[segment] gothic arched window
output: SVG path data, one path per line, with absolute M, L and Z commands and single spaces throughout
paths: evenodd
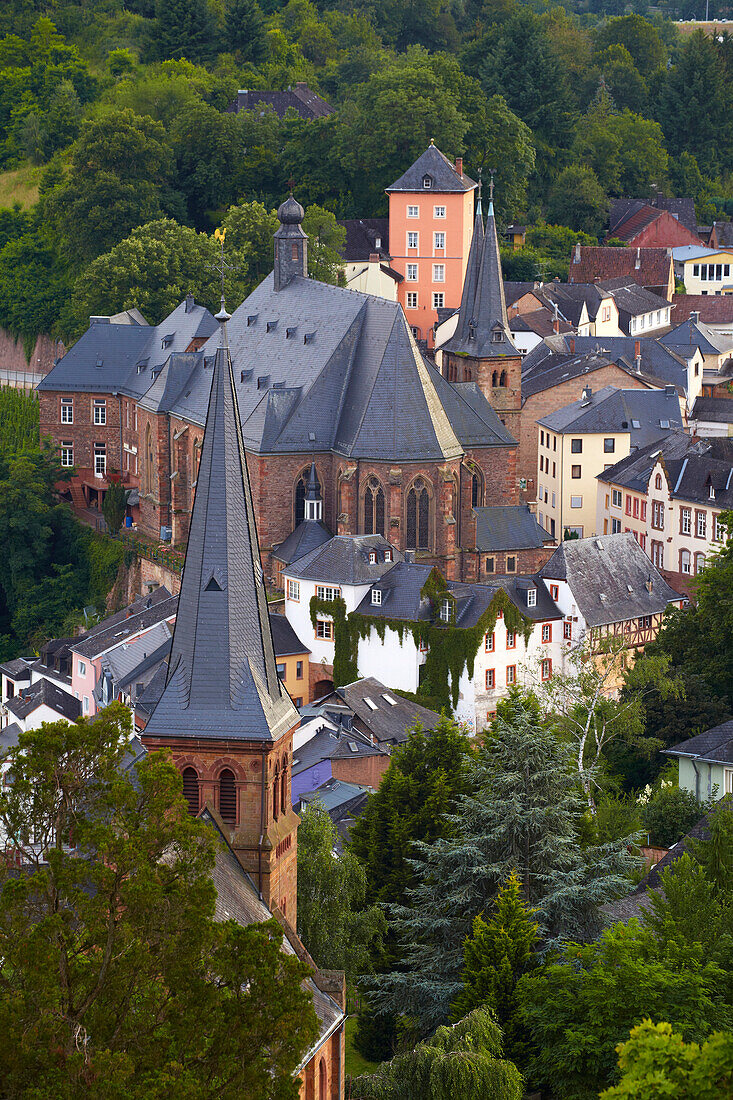
M 304 520 L 305 516 L 305 506 L 306 486 L 307 470 L 300 475 L 295 487 L 294 510 L 294 526 L 296 526 Z
M 427 487 L 422 478 L 418 478 L 414 483 L 408 494 L 407 501 L 407 516 L 406 549 L 428 550 L 429 546 L 430 501 Z
M 507 383 L 507 374 L 505 370 L 502 370 L 500 377 L 499 384 L 500 387 L 506 387 Z
M 288 805 L 287 798 L 287 766 L 286 762 L 283 762 L 283 766 L 281 778 L 281 791 L 280 800 L 282 813 L 285 813 Z
M 230 769 L 224 768 L 219 777 L 219 809 L 222 819 L 229 824 L 236 825 L 237 813 L 237 805 L 236 786 L 234 773 Z
M 148 423 L 146 428 L 145 441 L 145 450 L 143 458 L 144 486 L 144 491 L 150 493 L 154 491 L 154 458 L 151 427 Z
M 273 785 L 273 819 L 277 821 L 280 811 L 280 780 L 279 769 L 276 768 Z
M 492 379 L 491 383 L 492 387 L 496 387 L 498 384 L 498 372 L 493 370 L 492 375 Z
M 183 770 L 182 776 L 183 786 L 183 794 L 188 806 L 189 813 L 194 816 L 198 814 L 200 806 L 199 776 L 193 767 L 188 767 Z
M 383 490 L 377 478 L 371 477 L 367 484 L 364 497 L 364 534 L 378 534 L 385 536 L 385 498 Z
M 471 501 L 472 507 L 478 507 L 483 505 L 483 491 L 481 482 L 481 478 L 478 472 L 474 471 L 472 473 L 471 490 Z
M 319 1064 L 319 1096 L 318 1100 L 328 1100 L 327 1093 L 327 1071 L 325 1062 L 322 1058 Z

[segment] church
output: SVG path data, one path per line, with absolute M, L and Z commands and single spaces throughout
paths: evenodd
M 299 819 L 291 806 L 292 738 L 300 717 L 278 676 L 257 538 L 256 524 L 226 331 L 228 317 L 222 305 L 218 346 L 212 357 L 209 396 L 186 558 L 165 688 L 141 738 L 147 749 L 169 751 L 182 776 L 184 793 L 192 815 L 202 812 L 218 827 L 233 858 L 230 867 L 220 861 L 217 873 L 226 868 L 226 890 L 239 898 L 237 908 L 255 923 L 276 915 L 285 932 L 284 948 L 311 962 L 295 931 L 297 916 L 297 834 Z M 344 1054 L 345 990 L 343 973 L 319 970 L 315 965 L 307 984 L 319 1022 L 319 1037 L 300 1067 L 302 1100 L 341 1100 L 344 1094 Z
M 399 552 L 412 551 L 416 560 L 438 565 L 449 579 L 477 579 L 478 561 L 475 507 L 517 504 L 516 444 L 510 408 L 489 403 L 483 375 L 470 369 L 471 353 L 455 352 L 459 369 L 442 374 L 421 352 L 399 303 L 323 283 L 308 277 L 308 239 L 302 228 L 303 207 L 291 196 L 280 206 L 274 244 L 274 269 L 235 311 L 228 326 L 233 376 L 267 583 L 278 582 L 272 550 L 284 542 L 304 517 L 308 476 L 313 462 L 322 491 L 322 520 L 331 534 L 382 534 Z M 76 468 L 69 491 L 78 505 L 102 498 L 111 470 L 121 471 L 124 486 L 132 490 L 132 514 L 142 531 L 184 547 L 188 537 L 202 448 L 202 436 L 218 345 L 214 320 L 204 308 L 189 299 L 154 329 L 140 317 L 97 318 L 39 386 L 42 435 L 52 436 L 65 463 Z M 470 259 L 481 286 L 498 302 L 504 299 L 497 247 L 477 266 L 475 234 Z M 500 370 L 492 397 L 505 397 Z M 514 375 L 510 359 L 500 368 Z

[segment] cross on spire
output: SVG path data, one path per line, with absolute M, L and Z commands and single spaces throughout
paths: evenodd
M 490 202 L 493 203 L 494 185 L 494 178 L 495 170 L 491 168 L 490 173 L 490 182 L 489 186 L 490 196 Z
M 224 309 L 224 288 L 225 272 L 233 270 L 234 265 L 226 262 L 224 256 L 225 240 L 227 229 L 223 227 L 215 229 L 214 236 L 220 247 L 220 256 L 218 262 L 214 263 L 211 268 L 219 273 L 221 285 L 221 305 L 223 311 Z

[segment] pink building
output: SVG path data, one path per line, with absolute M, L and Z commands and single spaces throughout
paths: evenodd
M 430 146 L 404 174 L 386 190 L 389 197 L 389 246 L 392 267 L 404 277 L 398 288 L 398 299 L 416 338 L 434 345 L 434 326 L 438 319 L 438 309 L 459 308 L 473 230 L 475 182 L 463 173 L 462 157 L 453 164 L 431 141 Z

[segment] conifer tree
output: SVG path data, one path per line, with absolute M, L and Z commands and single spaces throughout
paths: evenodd
M 474 769 L 475 792 L 461 797 L 456 813 L 448 818 L 451 834 L 431 844 L 415 843 L 412 864 L 415 880 L 407 905 L 390 907 L 392 926 L 402 948 L 401 969 L 373 978 L 373 1000 L 378 1010 L 406 1013 L 425 1035 L 448 1018 L 451 1004 L 461 991 L 462 946 L 477 913 L 492 905 L 501 883 L 516 869 L 524 903 L 535 908 L 542 951 L 566 939 L 592 939 L 602 927 L 597 907 L 629 886 L 625 874 L 631 864 L 627 839 L 585 850 L 577 839 L 584 809 L 572 766 L 571 749 L 542 718 L 535 699 L 516 690 L 501 705 L 491 736 L 481 751 Z
M 160 60 L 185 58 L 196 63 L 202 63 L 212 58 L 218 48 L 219 30 L 208 0 L 156 0 L 156 17 L 153 47 Z
M 234 49 L 242 60 L 257 63 L 263 60 L 267 51 L 266 44 L 264 16 L 257 0 L 230 0 L 225 19 L 227 49 Z
M 461 977 L 463 988 L 454 1003 L 452 1013 L 455 1020 L 462 1018 L 474 1009 L 483 1006 L 492 1009 L 499 1025 L 504 1032 L 507 1049 L 512 1042 L 515 1029 L 515 989 L 518 978 L 532 967 L 539 928 L 522 900 L 520 881 L 515 871 L 499 891 L 493 913 L 487 922 L 481 913 L 474 920 L 472 936 L 464 943 L 464 957 L 465 963 Z

